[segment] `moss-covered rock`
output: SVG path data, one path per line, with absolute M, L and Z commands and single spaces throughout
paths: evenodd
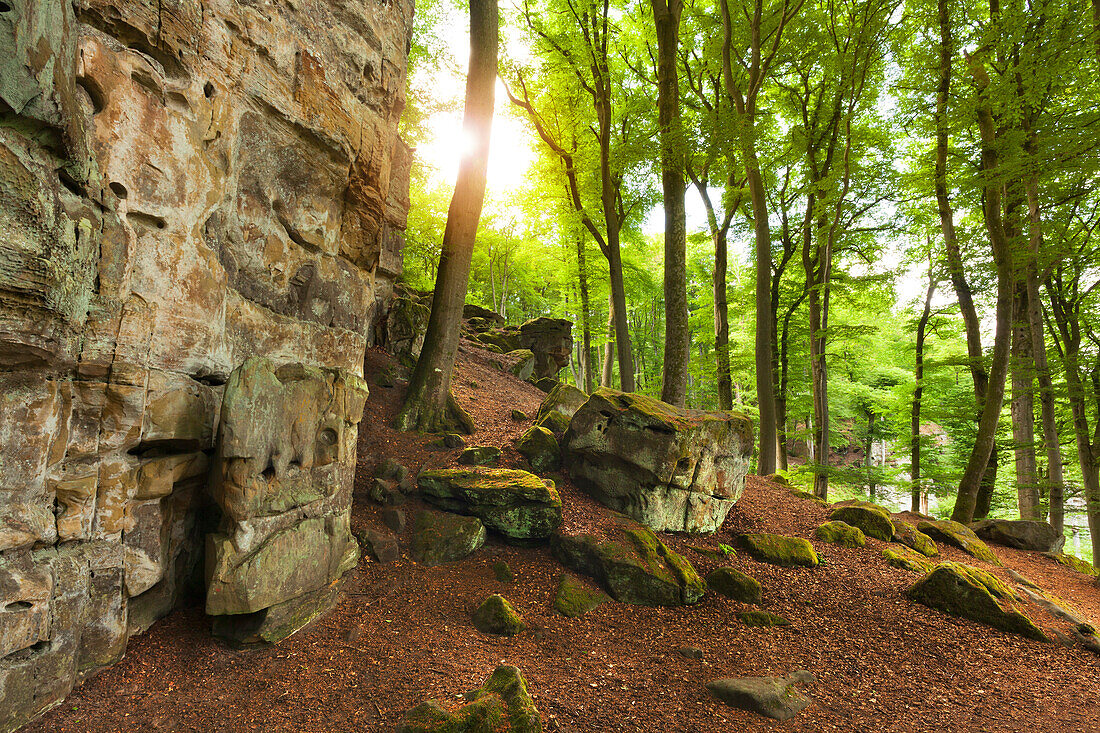
M 723 561 L 737 555 L 735 548 L 725 544 L 719 543 L 718 548 L 712 548 L 700 545 L 688 545 L 687 548 L 701 555 L 717 561 Z
M 784 475 L 777 473 L 772 473 L 765 477 L 767 480 L 782 486 L 787 487 L 791 487 L 790 481 Z
M 1065 566 L 1078 572 L 1095 577 L 1100 577 L 1100 569 L 1073 555 L 1065 553 L 1049 553 L 1048 556 Z
M 1047 637 L 1032 621 L 1015 607 L 1013 593 L 1006 585 L 986 572 L 960 563 L 945 562 L 938 565 L 909 589 L 908 594 L 910 598 L 929 607 L 1035 640 L 1048 641 Z
M 542 479 L 527 471 L 508 469 L 478 467 L 469 469 L 439 469 L 421 472 L 417 480 L 421 496 L 427 501 L 445 510 L 477 516 L 491 529 L 510 539 L 521 541 L 538 540 L 548 538 L 562 522 L 561 501 L 552 481 Z
M 557 383 L 549 392 L 540 405 L 535 419 L 540 420 L 551 412 L 556 412 L 565 418 L 566 425 L 579 408 L 585 403 L 588 397 L 584 392 L 575 386 L 564 383 Z
M 539 389 L 548 394 L 562 382 L 553 377 L 543 377 L 532 381 L 532 383 Z
M 894 534 L 894 526 L 889 513 L 886 509 L 870 502 L 860 501 L 856 502 L 839 504 L 829 513 L 829 519 L 841 521 L 858 528 L 867 536 L 889 542 L 893 540 Z
M 511 420 L 518 422 L 525 422 L 528 418 L 528 414 L 518 409 L 512 409 L 510 414 Z
M 500 582 L 511 583 L 515 578 L 514 572 L 513 572 L 508 563 L 502 560 L 494 563 L 493 568 L 494 577 Z
M 926 574 L 932 571 L 936 565 L 924 557 L 904 547 L 894 548 L 887 547 L 883 549 L 882 555 L 890 566 L 922 574 Z
M 412 558 L 418 562 L 432 566 L 465 558 L 484 544 L 486 537 L 485 525 L 477 518 L 427 510 L 417 515 L 413 527 L 410 551 Z
M 736 613 L 738 618 L 744 625 L 751 627 L 766 627 L 789 626 L 790 622 L 783 617 L 761 610 L 751 610 Z
M 847 547 L 862 547 L 866 545 L 865 535 L 861 529 L 850 525 L 842 521 L 834 520 L 818 526 L 815 531 L 815 537 L 823 541 Z
M 916 529 L 912 524 L 898 521 L 894 525 L 894 541 L 914 550 L 927 557 L 935 557 L 939 555 L 939 550 L 937 544 L 932 538 Z
M 800 499 L 812 501 L 822 506 L 827 506 L 829 502 L 817 496 L 811 492 L 806 491 L 795 488 L 792 488 L 788 490 L 792 495 Z
M 531 377 L 534 371 L 536 362 L 535 354 L 529 349 L 519 349 L 505 353 L 505 356 L 516 361 L 507 369 L 511 374 L 522 380 L 526 380 Z
M 518 350 L 523 348 L 522 339 L 518 329 L 513 327 L 498 328 L 476 334 L 473 339 L 481 344 L 494 347 L 501 354 Z
M 962 524 L 951 520 L 934 520 L 918 522 L 917 530 L 927 535 L 933 539 L 956 547 L 976 558 L 1000 566 L 1000 561 L 990 548 L 969 528 Z
M 677 606 L 695 603 L 705 594 L 706 584 L 688 561 L 669 548 L 649 529 L 622 516 L 616 516 L 612 525 L 596 534 L 571 535 L 557 534 L 552 538 L 551 547 L 554 556 L 567 567 L 595 579 L 619 602 L 653 606 Z
M 464 449 L 456 461 L 461 465 L 478 466 L 487 466 L 496 465 L 500 460 L 502 453 L 501 449 L 493 446 L 475 446 Z
M 1064 532 L 1056 529 L 1046 522 L 1034 520 L 987 519 L 971 525 L 971 529 L 984 541 L 1025 550 L 1045 552 L 1060 552 L 1065 542 Z
M 535 424 L 536 426 L 541 427 L 551 432 L 556 436 L 563 436 L 569 428 L 570 419 L 559 412 L 551 411 L 537 418 Z
M 814 567 L 818 565 L 819 561 L 812 545 L 806 539 L 766 533 L 741 534 L 740 540 L 752 555 L 758 559 L 769 563 L 787 567 L 801 566 L 806 567 Z
M 562 573 L 553 603 L 554 608 L 563 615 L 571 618 L 578 617 L 592 610 L 610 599 L 608 595 L 598 588 L 591 587 L 575 576 L 569 573 Z
M 516 667 L 502 665 L 497 668 L 480 689 L 462 696 L 463 703 L 448 710 L 439 701 L 428 701 L 420 704 L 406 712 L 396 729 L 396 733 L 543 733 L 541 720 L 521 673 Z
M 535 472 L 540 473 L 557 470 L 561 465 L 561 452 L 559 444 L 555 436 L 550 430 L 536 425 L 528 429 L 516 442 L 516 450 L 526 458 Z
M 483 633 L 506 636 L 513 636 L 526 629 L 526 623 L 508 600 L 499 594 L 494 594 L 487 597 L 473 614 L 472 619 L 474 627 Z
M 762 601 L 762 586 L 757 580 L 732 568 L 725 567 L 714 570 L 706 576 L 706 581 L 709 588 L 717 593 L 743 603 L 758 604 Z

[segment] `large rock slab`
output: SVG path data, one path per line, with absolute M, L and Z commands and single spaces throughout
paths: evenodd
M 919 522 L 916 529 L 936 541 L 951 545 L 976 558 L 1000 566 L 1000 561 L 990 548 L 968 527 L 952 520 L 933 520 Z
M 397 733 L 541 733 L 543 729 L 540 717 L 520 670 L 515 667 L 502 665 L 496 668 L 481 688 L 458 696 L 462 702 L 457 704 L 429 701 L 419 704 L 405 713 L 397 727 Z
M 944 562 L 939 565 L 910 588 L 908 594 L 911 599 L 935 609 L 1038 641 L 1048 641 L 1046 635 L 1025 615 L 1016 608 L 1014 594 L 1009 587 L 984 571 L 960 563 Z
M 1065 542 L 1065 536 L 1047 523 L 1033 520 L 1018 520 L 988 519 L 971 525 L 976 535 L 982 540 L 1019 549 L 1043 552 L 1060 552 Z
M 595 579 L 619 602 L 651 606 L 672 606 L 689 605 L 699 600 L 707 589 L 706 584 L 687 560 L 669 548 L 649 529 L 625 517 L 615 517 L 607 528 L 591 534 L 572 535 L 558 533 L 552 538 L 551 547 L 554 557 L 571 569 Z
M 804 671 L 797 671 L 788 678 L 764 677 L 732 678 L 714 680 L 706 684 L 707 689 L 720 700 L 733 707 L 757 713 L 776 720 L 785 721 L 795 716 L 810 704 L 810 700 L 799 691 L 795 685 L 812 683 L 815 678 L 811 673 Z
M 729 412 L 714 412 L 680 409 L 646 396 L 601 388 L 575 413 L 563 443 L 566 466 L 576 482 L 603 504 L 657 530 L 716 532 L 742 492 L 752 450 L 752 427 L 748 418 Z
M 854 501 L 837 504 L 829 515 L 829 519 L 843 522 L 859 529 L 867 536 L 888 542 L 893 540 L 895 529 L 889 511 L 882 507 L 870 502 Z
M 562 523 L 562 504 L 553 482 L 522 470 L 477 467 L 469 469 L 436 469 L 422 472 L 417 479 L 421 496 L 427 501 L 445 510 L 476 516 L 490 529 L 514 540 L 538 540 L 548 538 Z

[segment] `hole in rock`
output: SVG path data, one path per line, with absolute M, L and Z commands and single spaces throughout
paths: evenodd
M 128 192 L 126 188 L 122 183 L 116 181 L 110 183 L 109 186 L 112 192 L 121 199 L 126 199 L 128 195 Z
M 35 605 L 28 601 L 16 601 L 6 605 L 3 612 L 12 613 L 30 610 Z
M 203 88 L 204 96 L 208 99 L 214 98 L 215 93 L 215 88 L 211 82 L 206 82 Z
M 9 4 L 4 2 L 0 2 L 0 13 L 5 13 L 9 12 L 13 9 Z
M 330 428 L 326 428 L 319 433 L 318 440 L 322 444 L 330 446 L 333 445 L 337 442 L 337 436 L 336 431 Z

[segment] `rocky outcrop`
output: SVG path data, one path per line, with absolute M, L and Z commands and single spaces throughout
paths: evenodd
M 1060 552 L 1065 542 L 1065 536 L 1046 522 L 1027 520 L 988 519 L 974 524 L 971 528 L 979 538 L 985 541 L 1025 550 L 1044 552 Z
M 577 483 L 604 504 L 658 530 L 715 532 L 742 493 L 752 449 L 752 427 L 749 419 L 732 412 L 714 412 L 680 409 L 646 396 L 600 388 L 575 412 L 563 443 L 566 467 Z
M 403 288 L 397 289 L 384 319 L 380 322 L 384 329 L 382 341 L 393 355 L 410 367 L 419 357 L 423 344 L 430 314 L 431 297 Z
M 413 3 L 296 2 L 258 6 L 250 3 L 89 0 L 5 0 L 0 16 L 0 243 L 0 456 L 0 576 L 0 606 L 17 597 L 0 627 L 15 621 L 0 657 L 0 730 L 14 727 L 62 699 L 75 683 L 122 655 L 128 639 L 168 612 L 200 575 L 211 508 L 205 491 L 227 379 L 249 357 L 264 356 L 280 366 L 294 362 L 361 376 L 364 349 L 374 338 L 374 320 L 400 271 L 411 155 L 395 134 L 402 107 Z
M 417 479 L 421 495 L 426 501 L 446 510 L 476 516 L 489 528 L 515 541 L 543 540 L 549 537 L 562 522 L 562 504 L 553 482 L 522 470 L 487 468 L 480 467 L 471 469 L 436 469 L 422 472 Z
M 536 358 L 532 378 L 536 380 L 548 377 L 556 377 L 560 371 L 568 365 L 570 354 L 573 348 L 572 324 L 569 320 L 542 317 L 527 321 L 519 327 L 522 347 L 531 350 Z

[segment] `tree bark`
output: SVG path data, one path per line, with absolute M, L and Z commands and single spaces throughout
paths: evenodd
M 578 277 L 580 289 L 583 351 L 581 361 L 584 389 L 589 395 L 593 390 L 593 378 L 591 364 L 591 344 L 590 301 L 586 264 L 586 259 L 583 234 L 579 230 L 577 238 Z
M 1016 284 L 1015 321 L 1013 325 L 1011 363 L 1012 400 L 1011 407 L 1018 508 L 1021 519 L 1039 520 L 1038 471 L 1035 448 L 1033 385 L 1032 366 L 1033 362 L 1032 343 L 1028 318 L 1028 305 L 1026 279 L 1022 275 Z
M 613 368 L 615 356 L 615 327 L 614 300 L 613 296 L 609 296 L 608 333 L 608 337 L 605 343 L 602 363 L 601 378 L 601 386 L 606 387 L 611 387 L 613 378 Z
M 922 314 L 918 324 L 915 347 L 914 390 L 911 413 L 910 433 L 911 441 L 911 512 L 920 513 L 922 504 L 921 475 L 921 447 L 920 430 L 924 372 L 924 351 L 928 324 L 930 319 L 932 298 L 938 283 L 932 273 L 930 260 L 929 284 L 927 290 Z
M 484 200 L 498 58 L 498 12 L 496 0 L 470 0 L 470 58 L 463 123 L 473 141 L 473 150 L 461 161 L 454 192 L 450 203 L 432 304 L 423 349 L 411 376 L 403 407 L 397 417 L 397 428 L 404 430 L 437 431 L 458 428 L 473 433 L 474 427 L 471 417 L 456 403 L 450 388 L 459 339 L 461 319 L 467 288 L 475 238 Z
M 683 0 L 650 0 L 656 25 L 658 108 L 662 185 L 664 201 L 664 275 L 665 327 L 661 401 L 681 407 L 686 406 L 690 337 L 686 283 L 686 228 L 684 167 L 677 66 L 679 31 Z

